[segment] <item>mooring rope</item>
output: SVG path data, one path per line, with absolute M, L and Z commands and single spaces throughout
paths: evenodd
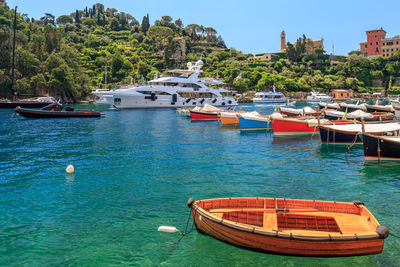
M 171 254 L 175 249 L 183 238 L 184 237 L 192 232 L 192 231 L 194 227 L 194 221 L 193 219 L 192 226 L 189 232 L 187 232 L 188 227 L 191 216 L 191 210 L 190 210 L 188 218 L 184 232 L 180 232 L 181 236 L 178 240 L 174 242 L 169 246 L 168 250 L 164 252 L 157 266 L 160 266 L 162 262 L 166 261 Z M 195 211 L 195 216 L 196 214 L 196 209 Z
M 345 157 L 347 160 L 347 155 L 350 151 L 351 149 L 355 144 L 357 140 L 359 134 L 357 133 L 355 136 L 355 137 L 351 145 L 349 147 L 348 145 L 347 152 L 345 153 Z

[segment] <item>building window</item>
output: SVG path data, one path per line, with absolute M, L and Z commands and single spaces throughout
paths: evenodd
M 386 43 L 382 43 L 383 47 L 385 44 Z
M 372 42 L 370 42 L 371 47 L 372 46 Z
M 382 52 L 385 52 L 385 49 L 382 49 Z
M 393 51 L 393 48 L 390 50 Z
M 376 45 L 378 45 L 378 42 L 376 42 Z
M 396 41 L 396 45 L 397 44 L 400 42 Z
M 379 48 L 377 46 L 376 48 L 376 52 L 379 52 Z
M 375 34 L 375 39 L 377 37 Z
M 365 48 L 367 48 L 367 44 L 365 44 Z

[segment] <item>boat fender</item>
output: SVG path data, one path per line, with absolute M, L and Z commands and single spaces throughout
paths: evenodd
M 193 204 L 195 200 L 193 199 L 195 198 L 189 198 L 188 202 L 187 200 L 187 205 L 190 209 Z
M 376 232 L 377 234 L 378 232 L 379 237 L 383 239 L 387 238 L 389 235 L 389 231 L 387 227 L 380 225 L 378 227 L 377 225 Z
M 214 103 L 218 100 L 216 99 L 215 99 L 211 102 Z
M 357 206 L 364 205 L 365 205 L 364 202 L 358 200 L 354 200 L 353 203 L 353 204 Z

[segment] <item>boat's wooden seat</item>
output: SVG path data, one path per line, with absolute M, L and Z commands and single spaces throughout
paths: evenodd
M 248 209 L 213 209 L 208 212 L 219 218 L 255 226 L 262 227 L 266 229 L 277 230 L 284 232 L 300 231 L 304 234 L 319 235 L 323 232 L 329 233 L 346 234 L 374 234 L 374 229 L 371 229 L 368 223 L 364 217 L 357 214 L 340 213 L 332 212 L 323 212 L 310 209 L 309 212 L 302 210 L 298 212 L 294 209 L 290 212 L 279 212 L 280 220 L 277 215 L 276 210 L 272 209 L 263 209 L 252 208 Z M 290 228 L 290 224 L 284 223 L 283 225 L 281 217 L 285 214 L 294 216 L 294 217 L 304 215 L 309 218 L 316 217 L 326 218 L 330 217 L 331 222 L 329 222 L 332 231 L 326 231 L 319 229 L 319 231 L 308 227 L 303 229 L 296 227 L 301 227 L 301 225 L 293 224 L 293 229 Z M 262 222 L 260 217 L 259 217 L 262 213 Z M 332 226 L 334 221 L 336 226 Z

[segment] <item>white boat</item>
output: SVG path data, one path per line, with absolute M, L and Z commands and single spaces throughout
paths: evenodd
M 200 59 L 194 66 L 189 61 L 187 70 L 172 70 L 168 72 L 169 74 L 156 79 L 151 80 L 147 86 L 132 87 L 127 89 L 102 91 L 98 90 L 92 92 L 106 103 L 120 109 L 127 108 L 165 108 L 186 107 L 203 106 L 206 104 L 210 104 L 214 106 L 234 106 L 238 104 L 231 95 L 231 91 L 221 88 L 216 88 L 208 87 L 207 84 L 218 85 L 222 85 L 221 81 L 210 78 L 202 78 L 198 77 L 202 70 L 203 63 Z
M 331 103 L 323 102 L 319 102 L 318 104 L 320 109 L 325 109 L 323 108 L 329 109 L 327 108 L 332 109 L 338 109 L 340 108 L 340 104 L 338 103 Z
M 253 103 L 272 104 L 283 103 L 287 103 L 287 99 L 288 100 L 283 93 L 275 91 L 275 86 L 273 86 L 273 92 L 260 92 L 256 93 L 254 98 L 253 99 Z
M 328 102 L 332 100 L 332 97 L 328 96 L 327 94 L 315 92 L 311 92 L 311 95 L 309 96 L 307 96 L 307 102 Z

